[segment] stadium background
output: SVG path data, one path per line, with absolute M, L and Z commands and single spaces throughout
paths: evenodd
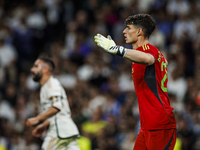
M 170 98 L 171 104 L 174 108 L 177 124 L 177 137 L 176 150 L 200 150 L 200 52 L 200 0 L 0 0 L 0 150 L 38 150 L 43 138 L 34 138 L 31 134 L 32 129 L 25 126 L 25 122 L 27 118 L 37 115 L 41 110 L 39 102 L 39 86 L 31 80 L 30 68 L 37 57 L 43 55 L 51 56 L 55 62 L 57 67 L 54 75 L 58 78 L 66 90 L 72 113 L 72 118 L 78 126 L 83 138 L 79 140 L 83 150 L 131 150 L 133 146 L 139 127 L 139 113 L 135 94 L 132 81 L 130 62 L 119 57 L 111 55 L 98 48 L 94 42 L 93 38 L 96 33 L 100 33 L 104 35 L 111 35 L 117 44 L 130 48 L 130 46 L 125 44 L 122 32 L 125 27 L 124 21 L 128 15 L 140 13 L 148 13 L 152 15 L 157 23 L 157 27 L 150 39 L 150 43 L 158 47 L 165 56 L 169 62 L 168 71 L 169 80 L 168 85 L 168 93 Z

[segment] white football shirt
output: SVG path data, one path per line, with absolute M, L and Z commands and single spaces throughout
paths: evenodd
M 64 88 L 63 88 L 58 80 L 52 76 L 47 80 L 47 82 L 41 87 L 40 94 L 40 104 L 41 102 L 43 112 L 47 111 L 51 106 L 52 106 L 57 109 L 60 110 L 57 114 L 48 119 L 50 121 L 50 125 L 48 131 L 47 130 L 47 135 L 54 137 L 63 138 L 69 138 L 73 136 L 79 135 L 79 133 L 77 127 L 73 121 L 71 117 L 71 113 L 70 108 L 68 103 L 66 94 Z

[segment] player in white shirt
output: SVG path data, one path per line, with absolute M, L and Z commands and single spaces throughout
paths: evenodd
M 42 136 L 43 132 L 48 128 L 46 136 L 42 145 L 42 150 L 80 150 L 78 144 L 77 139 L 79 135 L 79 132 L 75 124 L 71 118 L 71 114 L 66 94 L 63 88 L 60 83 L 57 79 L 53 77 L 53 71 L 55 67 L 54 62 L 50 58 L 42 57 L 36 60 L 31 70 L 33 76 L 33 80 L 40 83 L 41 87 L 40 94 L 40 102 L 42 106 L 43 112 L 37 116 L 32 118 L 29 118 L 26 123 L 27 126 L 36 126 L 32 132 L 34 136 L 38 137 Z

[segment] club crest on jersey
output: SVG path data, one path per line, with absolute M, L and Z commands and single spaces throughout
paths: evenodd
M 146 44 L 142 46 L 144 51 L 150 49 L 149 47 L 150 46 Z

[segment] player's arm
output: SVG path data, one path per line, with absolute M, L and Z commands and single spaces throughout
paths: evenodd
M 29 126 L 33 126 L 39 124 L 45 120 L 53 116 L 60 111 L 58 110 L 60 109 L 54 108 L 56 107 L 51 106 L 46 112 L 42 113 L 35 117 L 30 118 L 26 121 L 26 125 Z
M 105 51 L 109 53 L 118 55 L 127 59 L 133 62 L 134 62 L 146 65 L 152 65 L 155 61 L 154 57 L 150 54 L 134 50 L 124 48 L 123 46 L 116 46 L 115 42 L 114 42 L 109 35 L 107 38 L 101 35 L 102 34 L 98 34 L 94 37 L 95 39 L 95 41 L 99 47 L 103 48 Z
M 146 65 L 148 66 L 153 64 L 155 61 L 155 57 L 154 59 L 153 55 L 139 51 L 136 50 L 126 49 L 126 54 L 125 52 L 124 58 L 125 58 L 133 62 Z
M 60 110 L 52 106 L 51 106 L 48 110 L 43 113 L 42 113 L 35 117 L 40 121 L 43 121 L 53 116 L 60 111 Z

